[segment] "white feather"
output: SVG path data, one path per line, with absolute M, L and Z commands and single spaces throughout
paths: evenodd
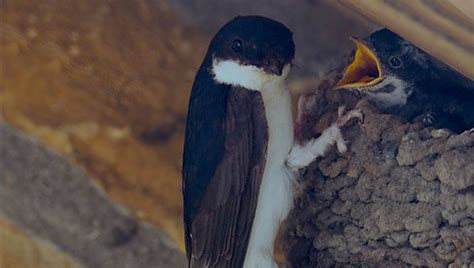
M 287 160 L 287 164 L 291 169 L 296 170 L 307 166 L 313 162 L 316 158 L 324 155 L 330 147 L 336 143 L 339 152 L 345 152 L 347 148 L 344 141 L 342 137 L 341 130 L 335 125 L 333 125 L 328 128 L 324 130 L 322 134 L 316 139 L 312 139 L 304 144 L 302 145 L 295 144 L 291 150 Z
M 294 163 L 300 167 L 306 166 L 319 156 L 323 155 L 329 146 L 335 143 L 338 139 L 343 141 L 339 128 L 333 126 L 323 133 L 320 138 L 312 141 L 305 146 L 292 149 L 294 145 L 293 120 L 291 109 L 291 98 L 286 86 L 286 78 L 290 69 L 290 65 L 286 65 L 281 76 L 266 73 L 263 69 L 247 65 L 243 65 L 235 61 L 214 59 L 212 71 L 214 75 L 214 80 L 220 83 L 243 87 L 248 89 L 260 91 L 263 99 L 269 134 L 266 162 L 261 185 L 259 192 L 258 201 L 244 264 L 245 268 L 278 268 L 273 258 L 274 243 L 280 225 L 286 218 L 293 205 L 294 193 L 295 174 L 286 164 L 290 151 L 292 151 L 291 157 L 295 159 Z
M 214 58 L 212 66 L 212 73 L 216 82 L 235 86 L 239 86 L 248 89 L 260 91 L 268 84 L 274 83 L 277 81 L 284 81 L 286 78 L 290 69 L 289 65 L 285 66 L 282 75 L 279 76 L 274 74 L 267 73 L 261 68 L 251 65 L 245 65 L 233 60 L 222 60 Z
M 285 164 L 286 158 L 293 144 L 293 121 L 291 111 L 291 102 L 290 95 L 286 87 L 284 78 L 278 77 L 263 84 L 260 90 L 262 94 L 269 133 L 266 163 L 264 171 L 262 183 L 260 188 L 256 212 L 254 220 L 246 256 L 244 267 L 249 268 L 257 268 L 278 267 L 273 259 L 274 241 L 281 223 L 287 216 L 293 204 L 294 184 L 294 174 L 289 170 Z M 289 70 L 289 65 L 284 73 L 285 78 Z
M 213 59 L 213 72 L 215 81 L 220 83 L 243 87 L 248 89 L 260 91 L 263 99 L 269 134 L 266 162 L 258 198 L 257 206 L 244 264 L 245 268 L 265 268 L 278 267 L 273 259 L 273 246 L 280 224 L 286 217 L 292 206 L 293 198 L 293 174 L 285 165 L 286 158 L 293 144 L 293 125 L 290 94 L 286 88 L 285 80 L 290 69 L 290 65 L 286 65 L 281 76 L 266 73 L 263 69 L 247 65 L 242 65 L 235 61 Z
M 410 91 L 406 91 L 406 88 L 410 85 L 398 78 L 393 76 L 389 76 L 383 80 L 377 87 L 381 88 L 389 84 L 393 85 L 395 88 L 393 91 L 388 93 L 384 92 L 373 92 L 369 93 L 370 98 L 374 99 L 382 108 L 387 108 L 395 106 L 400 106 L 405 105 L 408 99 L 412 92 Z

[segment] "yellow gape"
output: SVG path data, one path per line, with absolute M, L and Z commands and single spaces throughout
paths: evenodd
M 355 42 L 357 49 L 354 58 L 353 62 L 347 66 L 344 72 L 343 76 L 340 81 L 336 84 L 335 89 L 367 88 L 377 84 L 381 82 L 384 78 L 379 60 L 372 50 L 371 50 L 365 45 L 359 41 L 355 39 L 351 38 L 351 40 Z

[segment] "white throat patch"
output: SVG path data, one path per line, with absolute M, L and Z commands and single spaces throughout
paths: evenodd
M 411 90 L 407 92 L 406 88 L 410 86 L 409 84 L 398 78 L 393 76 L 388 76 L 390 77 L 385 78 L 379 86 L 379 87 L 383 87 L 388 84 L 394 85 L 395 89 L 391 92 L 387 93 L 383 92 L 372 92 L 368 95 L 373 99 L 376 100 L 381 108 L 389 108 L 395 106 L 400 106 L 405 105 L 412 92 Z
M 212 64 L 212 72 L 214 76 L 213 78 L 216 82 L 224 84 L 243 87 L 248 89 L 260 91 L 264 88 L 266 84 L 270 82 L 273 83 L 280 81 L 284 82 L 290 70 L 290 64 L 286 65 L 283 70 L 282 75 L 279 76 L 265 72 L 262 68 L 250 65 L 244 65 L 236 61 L 230 60 L 220 60 L 214 58 Z

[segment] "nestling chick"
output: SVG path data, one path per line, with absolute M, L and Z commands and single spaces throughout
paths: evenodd
M 410 122 L 423 122 L 425 126 L 431 126 L 435 128 L 447 128 L 454 132 L 459 133 L 474 127 L 474 82 L 429 55 L 389 30 L 383 29 L 372 34 L 362 41 L 353 39 L 357 47 L 353 61 L 346 67 L 342 79 L 337 83 L 335 88 L 350 90 L 364 97 L 369 98 L 381 111 L 399 116 Z

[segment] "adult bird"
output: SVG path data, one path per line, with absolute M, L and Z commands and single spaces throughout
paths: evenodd
M 290 98 L 285 82 L 295 53 L 292 32 L 280 22 L 258 16 L 246 16 L 235 18 L 222 27 L 213 38 L 203 62 L 196 75 L 191 94 L 188 111 L 183 160 L 183 184 L 185 243 L 190 267 L 242 267 L 259 268 L 278 267 L 273 259 L 273 244 L 280 224 L 286 217 L 292 205 L 293 197 L 294 170 L 305 166 L 325 152 L 330 145 L 336 143 L 341 151 L 346 149 L 339 128 L 351 118 L 359 116 L 356 110 L 343 115 L 341 111 L 339 119 L 317 139 L 294 146 L 293 127 Z
M 347 66 L 341 79 L 335 88 L 351 90 L 364 97 L 368 98 L 383 111 L 397 115 L 411 122 L 421 122 L 428 126 L 436 128 L 446 128 L 458 133 L 474 127 L 474 81 L 466 77 L 440 62 L 386 28 L 373 33 L 367 38 L 361 41 L 354 39 L 357 48 L 352 62 Z

